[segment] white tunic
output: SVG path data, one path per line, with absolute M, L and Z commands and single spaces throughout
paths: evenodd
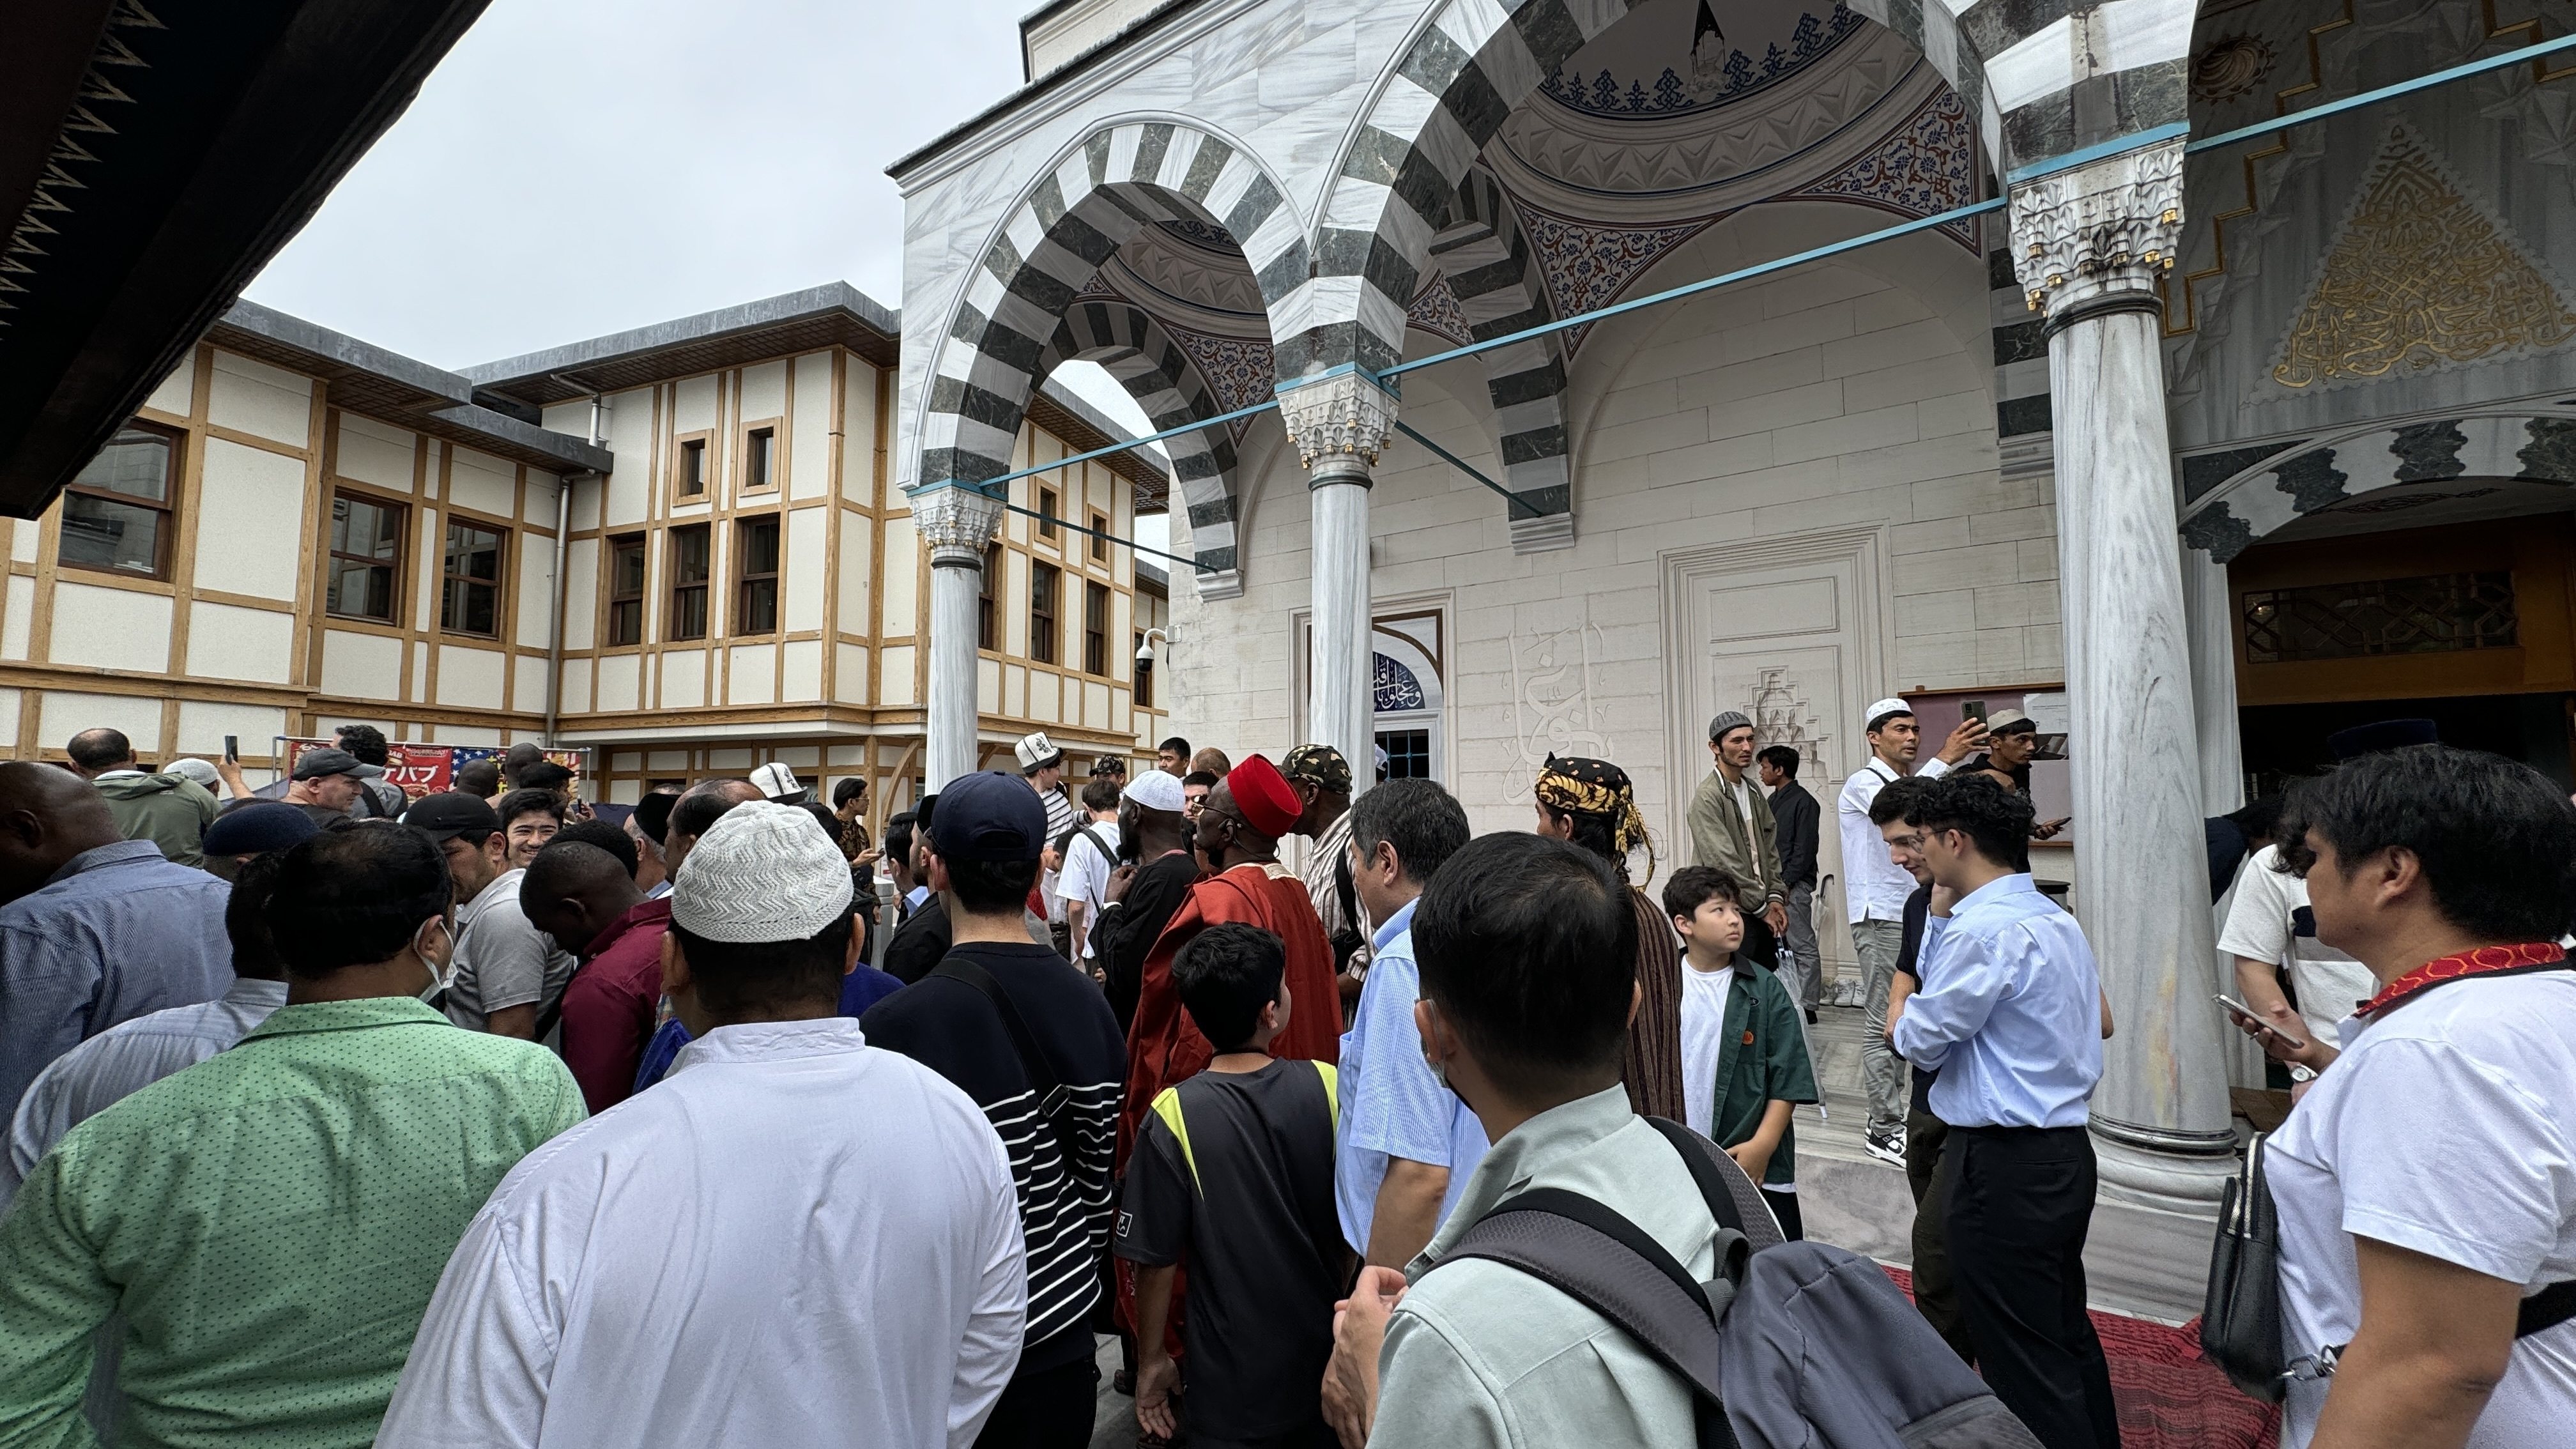
M 1025 1267 L 1013 1181 L 1002 1145 L 976 1103 L 938 1075 L 897 1054 L 868 1047 L 854 1019 L 720 1026 L 684 1049 L 665 1081 L 548 1142 L 514 1168 L 470 1226 L 440 1281 L 376 1442 L 385 1449 L 415 1446 L 804 1445 L 931 1449 L 970 1445 L 1017 1364 L 1024 1326 Z

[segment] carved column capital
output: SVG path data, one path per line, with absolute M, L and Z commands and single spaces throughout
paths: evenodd
M 1301 463 L 1315 476 L 1309 482 L 1356 481 L 1365 485 L 1371 468 L 1393 433 L 1399 401 L 1386 387 L 1353 371 L 1282 390 L 1279 396 L 1283 424 L 1299 451 Z
M 930 548 L 933 567 L 981 567 L 985 550 L 995 536 L 1004 511 L 1003 502 L 971 486 L 949 482 L 908 495 L 916 531 Z
M 2059 316 L 2084 303 L 2123 294 L 2152 293 L 2159 275 L 2172 267 L 2181 232 L 2183 146 L 2177 139 L 2102 159 L 2017 186 L 2010 195 L 2011 255 L 2031 308 Z

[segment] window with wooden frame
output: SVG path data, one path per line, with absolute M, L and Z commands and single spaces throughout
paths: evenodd
M 764 423 L 748 429 L 744 434 L 742 488 L 745 492 L 774 489 L 777 485 L 777 449 L 778 429 L 776 423 Z
M 447 525 L 440 627 L 449 632 L 491 637 L 498 637 L 502 561 L 508 531 L 469 522 L 451 520 Z
M 779 597 L 780 517 L 772 515 L 738 521 L 736 548 L 738 600 L 732 633 L 776 633 L 779 622 Z
M 1038 492 L 1038 536 L 1047 539 L 1057 539 L 1059 535 L 1059 496 L 1054 489 L 1041 488 Z
M 1000 650 L 1000 643 L 998 607 L 1003 551 L 999 543 L 988 544 L 984 554 L 979 583 L 979 649 Z
M 333 496 L 325 609 L 330 615 L 392 624 L 397 618 L 406 508 L 362 495 L 338 493 Z
M 57 558 L 62 566 L 147 578 L 166 578 L 175 520 L 174 506 L 178 471 L 178 440 L 172 433 L 131 422 L 117 432 L 64 489 Z
M 1052 565 L 1033 563 L 1031 568 L 1030 637 L 1029 657 L 1036 662 L 1052 664 L 1057 661 L 1059 630 L 1058 597 L 1061 570 Z
M 1089 556 L 1096 561 L 1106 561 L 1108 557 L 1108 540 L 1106 536 L 1110 525 L 1107 515 L 1094 510 L 1090 515 L 1090 526 L 1093 531 L 1089 539 Z
M 1154 703 L 1153 694 L 1153 671 L 1147 660 L 1148 635 L 1143 631 L 1136 631 L 1135 644 L 1138 660 L 1138 666 L 1135 671 L 1133 690 L 1133 704 L 1140 708 L 1152 708 Z
M 671 529 L 670 534 L 670 555 L 671 597 L 666 638 L 673 640 L 696 640 L 706 638 L 709 626 L 709 595 L 711 528 L 705 524 Z
M 674 463 L 673 492 L 675 498 L 682 501 L 705 500 L 709 491 L 709 438 L 704 434 L 678 439 Z
M 637 534 L 611 539 L 609 547 L 609 599 L 606 643 L 613 647 L 632 646 L 642 643 L 647 565 L 645 535 Z
M 1105 677 L 1109 672 L 1107 633 L 1111 591 L 1105 584 L 1087 580 L 1084 585 L 1084 672 Z

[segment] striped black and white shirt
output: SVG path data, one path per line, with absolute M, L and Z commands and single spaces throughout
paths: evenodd
M 871 1044 L 920 1060 L 968 1093 L 985 1112 L 1008 1153 L 1021 1213 L 1028 1272 L 1028 1319 L 1021 1373 L 1053 1368 L 1093 1352 L 1088 1321 L 1099 1305 L 1100 1273 L 1113 1215 L 1112 1161 L 1127 1056 L 1119 1028 L 1099 989 L 1050 949 L 1033 944 L 973 942 L 955 946 L 949 955 L 979 964 L 1007 992 L 1067 1094 L 1053 1124 L 1047 1120 L 1010 1034 L 987 998 L 974 985 L 934 974 L 888 997 L 867 1012 L 861 1025 Z

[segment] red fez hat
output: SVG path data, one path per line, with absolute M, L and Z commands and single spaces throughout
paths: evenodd
M 1253 828 L 1275 839 L 1292 831 L 1303 812 L 1303 803 L 1276 767 L 1256 753 L 1239 765 L 1225 778 L 1236 807 Z

